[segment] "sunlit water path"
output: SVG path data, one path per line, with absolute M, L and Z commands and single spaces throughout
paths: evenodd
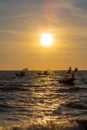
M 30 71 L 28 72 L 28 76 L 24 77 L 19 77 L 15 76 L 15 72 L 13 71 L 0 71 L 0 126 L 4 126 L 3 127 L 21 123 L 22 122 L 30 122 L 34 120 L 42 122 L 49 121 L 56 121 L 61 122 L 69 120 L 87 120 L 87 71 L 81 71 L 77 72 L 76 76 L 77 80 L 75 82 L 75 86 L 71 86 L 59 84 L 58 78 L 59 79 L 62 75 L 60 74 L 64 73 L 65 75 L 65 71 L 53 71 L 51 72 L 47 75 L 42 75 L 38 74 L 38 71 Z

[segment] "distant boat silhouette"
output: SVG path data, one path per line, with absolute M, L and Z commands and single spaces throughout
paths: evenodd
M 28 68 L 26 68 L 24 69 L 18 73 L 15 73 L 16 76 L 27 76 Z
M 38 71 L 38 75 L 49 75 L 49 71 L 47 70 L 39 72 Z
M 77 79 L 73 78 L 70 78 L 66 79 L 59 79 L 59 83 L 62 83 L 70 85 L 74 85 L 75 83 L 73 82 Z
M 65 77 L 60 79 L 59 78 L 59 83 L 67 84 L 70 85 L 74 85 L 76 83 L 74 81 L 76 80 L 75 76 L 75 72 L 77 72 L 78 68 L 75 68 L 74 72 L 72 72 L 72 68 L 70 66 L 67 72 Z M 68 76 L 68 74 L 69 74 L 69 75 Z

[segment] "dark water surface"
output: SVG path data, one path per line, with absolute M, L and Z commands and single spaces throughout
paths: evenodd
M 78 71 L 76 75 L 76 79 L 75 84 L 74 86 L 64 85 L 59 83 L 58 79 L 60 79 L 63 73 L 64 76 L 65 72 L 66 71 L 52 71 L 47 75 L 42 75 L 38 74 L 38 71 L 29 71 L 27 76 L 25 77 L 16 77 L 15 75 L 15 71 L 0 71 L 0 125 L 1 127 L 5 127 L 13 125 L 22 124 L 24 123 L 37 121 L 38 122 L 49 122 L 47 121 L 59 122 L 61 123 L 70 120 L 87 121 L 87 71 Z M 73 129 L 74 130 L 78 130 L 80 129 L 76 129 L 76 125 Z M 72 127 L 72 126 L 68 127 L 67 126 L 67 130 Z

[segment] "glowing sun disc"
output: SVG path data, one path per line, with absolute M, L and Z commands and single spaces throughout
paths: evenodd
M 41 40 L 40 38 L 41 45 L 46 47 L 51 46 L 53 42 L 53 38 L 51 34 L 47 33 L 48 34 L 42 34 L 41 36 Z

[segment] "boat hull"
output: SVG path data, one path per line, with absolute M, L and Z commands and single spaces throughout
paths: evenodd
M 75 83 L 74 84 L 75 78 L 72 79 L 72 78 L 69 79 L 65 79 L 67 80 L 61 79 L 60 78 L 59 83 L 67 84 L 70 85 L 74 85 Z

